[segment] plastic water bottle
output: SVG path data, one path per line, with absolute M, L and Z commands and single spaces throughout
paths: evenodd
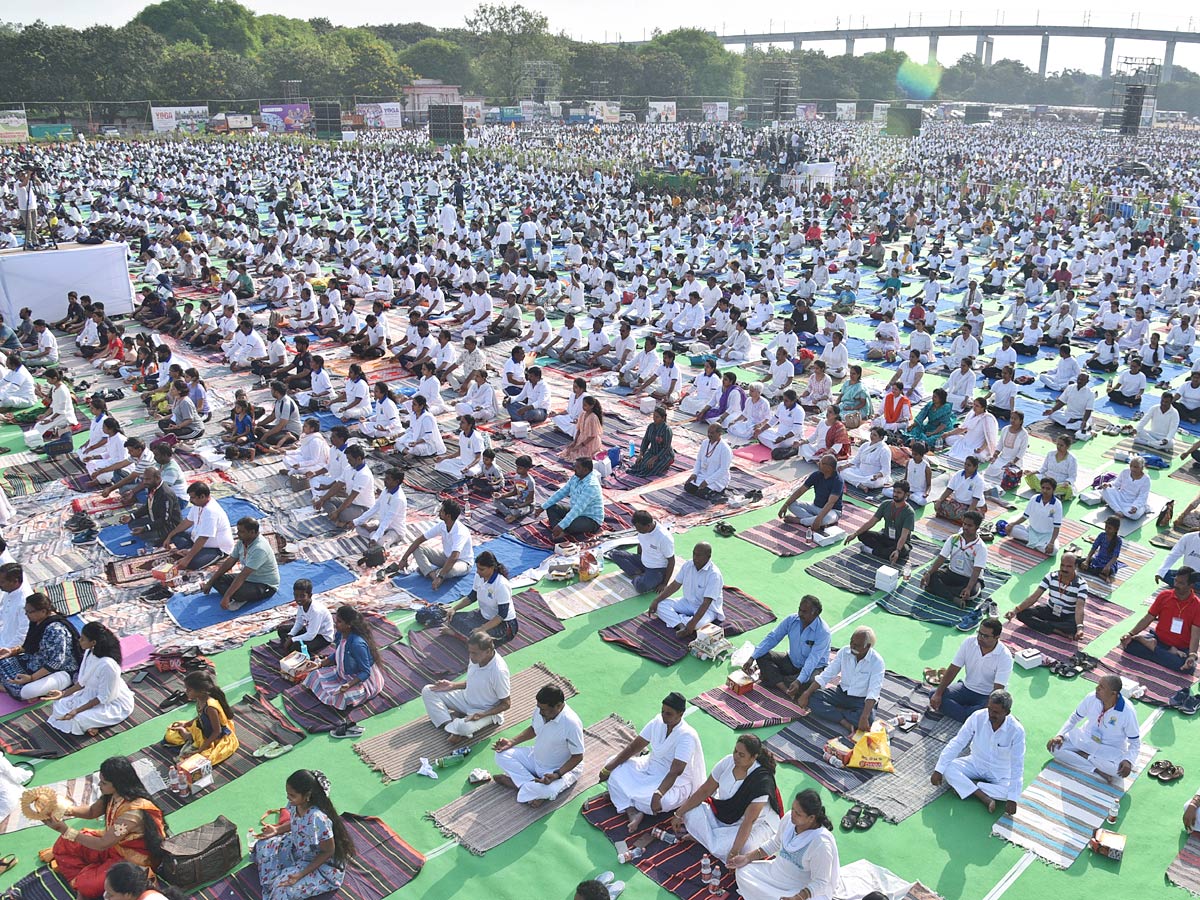
M 672 829 L 657 827 L 651 830 L 651 836 L 668 844 L 673 844 L 677 842 L 678 838 Z
M 252 855 L 257 841 L 257 837 L 252 827 L 247 830 L 247 852 Z
M 176 775 L 177 792 L 182 796 L 187 796 L 190 792 L 190 787 L 187 776 L 181 768 L 176 768 Z
M 618 854 L 618 862 L 624 864 L 631 863 L 641 858 L 644 854 L 644 848 L 640 847 L 633 847 Z
M 465 746 L 456 749 L 446 756 L 434 760 L 434 767 L 441 769 L 457 766 L 461 764 L 465 761 L 472 751 L 472 746 Z
M 1114 800 L 1107 816 L 1107 823 L 1111 825 L 1116 823 L 1118 819 L 1120 808 L 1120 800 L 1118 799 Z
M 175 794 L 179 793 L 179 774 L 177 770 L 174 766 L 170 766 L 168 772 L 168 788 L 170 793 Z
M 311 659 L 309 650 L 304 642 L 298 642 L 299 646 L 299 651 L 306 661 Z
M 714 865 L 708 881 L 708 892 L 710 896 L 718 895 L 722 893 L 720 883 L 722 874 L 719 866 Z
M 710 879 L 712 871 L 712 861 L 709 855 L 705 854 L 701 860 L 700 867 L 702 882 L 708 883 Z
M 631 441 L 629 445 L 629 459 L 632 460 L 636 457 L 637 453 L 637 447 L 635 442 Z

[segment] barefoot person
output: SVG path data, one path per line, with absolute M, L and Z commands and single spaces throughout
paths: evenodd
M 985 805 L 990 813 L 994 813 L 998 800 L 1004 803 L 1006 813 L 1011 816 L 1017 813 L 1017 802 L 1021 794 L 1026 740 L 1024 726 L 1011 714 L 1012 696 L 1006 691 L 992 691 L 986 707 L 971 714 L 955 736 L 942 751 L 930 780 L 932 785 L 939 786 L 944 782 L 963 799 L 973 797 Z
M 467 645 L 469 662 L 464 680 L 455 682 L 443 679 L 423 687 L 421 695 L 431 723 L 448 734 L 451 747 L 462 744 L 479 731 L 490 726 L 501 726 L 504 722 L 504 712 L 511 707 L 511 679 L 508 666 L 496 651 L 495 642 L 486 632 L 477 631 L 469 637 Z
M 537 707 L 530 725 L 513 738 L 502 738 L 495 742 L 496 762 L 503 771 L 493 777 L 497 784 L 517 791 L 517 801 L 538 808 L 573 786 L 581 775 L 584 756 L 584 735 L 580 718 L 566 703 L 562 690 L 557 685 L 549 684 L 540 688 L 535 697 Z M 533 747 L 519 746 L 533 739 Z
M 794 700 L 811 684 L 813 678 L 827 666 L 831 642 L 829 627 L 821 618 L 822 602 L 815 595 L 805 595 L 801 600 L 796 613 L 785 618 L 755 647 L 752 656 L 742 667 L 744 672 L 750 673 L 757 664 L 760 674 L 760 682 L 763 686 L 786 694 Z M 774 649 L 786 636 L 789 648 L 786 653 Z
M 1139 755 L 1141 744 L 1139 722 L 1132 703 L 1122 696 L 1122 679 L 1115 675 L 1103 675 L 1094 691 L 1086 696 L 1059 731 L 1046 745 L 1057 761 L 1087 774 L 1096 774 L 1111 783 L 1130 775 Z

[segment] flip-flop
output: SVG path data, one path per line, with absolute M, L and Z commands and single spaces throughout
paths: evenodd
M 1183 778 L 1185 771 L 1183 766 L 1172 765 L 1169 770 L 1161 773 L 1158 780 L 1162 783 L 1169 783 Z
M 1160 760 L 1151 764 L 1148 770 L 1149 777 L 1157 779 L 1160 774 L 1168 768 L 1173 767 L 1169 760 Z
M 855 803 L 842 818 L 840 824 L 842 829 L 848 831 L 853 831 L 857 826 L 858 821 L 865 809 L 862 804 Z
M 940 679 L 937 674 L 937 670 L 927 666 L 923 671 L 923 678 L 925 683 L 931 685 L 935 685 L 939 683 Z
M 259 749 L 262 751 L 261 758 L 270 759 L 274 759 L 286 754 L 293 749 L 293 745 L 287 744 L 281 744 L 272 742 Z
M 267 752 L 279 746 L 278 742 L 274 741 L 271 741 L 257 748 L 252 752 L 252 756 L 256 758 L 267 758 Z
M 186 694 L 181 691 L 176 690 L 167 695 L 158 706 L 159 712 L 165 712 L 181 705 L 187 702 Z
M 880 809 L 873 807 L 867 807 L 863 809 L 855 826 L 855 831 L 865 831 L 870 829 L 883 814 Z
M 6 873 L 17 865 L 18 859 L 16 855 L 12 854 L 8 854 L 0 858 L 0 875 Z

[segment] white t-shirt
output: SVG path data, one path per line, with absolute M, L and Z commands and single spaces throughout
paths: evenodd
M 546 773 L 558 769 L 573 755 L 584 753 L 584 742 L 583 727 L 579 717 L 569 705 L 564 705 L 562 711 L 552 720 L 547 722 L 538 709 L 532 716 L 532 727 L 536 735 L 533 750 L 533 757 L 539 772 Z
M 208 539 L 205 546 L 215 548 L 227 554 L 232 551 L 235 539 L 227 513 L 215 499 L 211 498 L 205 506 L 190 505 L 186 512 L 186 517 L 192 524 L 191 528 L 193 540 L 203 537 Z
M 952 664 L 965 672 L 963 679 L 966 688 L 978 694 L 989 694 L 995 689 L 995 685 L 1005 686 L 1011 677 L 1013 662 L 1011 653 L 1004 643 L 1000 643 L 986 655 L 981 652 L 976 636 L 972 636 L 964 640 L 955 655 Z
M 492 708 L 500 701 L 511 696 L 511 681 L 509 669 L 504 659 L 496 652 L 492 660 L 483 667 L 473 662 L 469 663 L 465 679 L 464 701 L 469 708 L 482 711 Z
M 674 539 L 661 523 L 656 523 L 652 531 L 645 534 L 638 533 L 637 538 L 641 551 L 641 557 L 642 565 L 649 569 L 665 568 L 674 556 Z

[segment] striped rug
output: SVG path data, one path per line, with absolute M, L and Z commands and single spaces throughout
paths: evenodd
M 993 835 L 1032 852 L 1040 858 L 1059 868 L 1068 868 L 1087 846 L 1096 828 L 1102 825 L 1113 806 L 1118 803 L 1142 769 L 1158 751 L 1153 747 L 1143 743 L 1131 775 L 1114 785 L 1097 776 L 1085 774 L 1052 760 L 1019 798 L 1016 816 L 1003 816 L 992 828 Z
M 784 557 L 798 556 L 819 546 L 813 541 L 813 532 L 809 527 L 787 524 L 777 517 L 758 525 L 736 533 L 736 537 L 762 548 L 777 556 Z M 850 503 L 845 503 L 841 516 L 836 526 L 847 532 L 859 528 L 870 519 L 872 512 Z
M 989 563 L 1016 574 L 1022 574 L 1029 571 L 1047 561 L 1051 557 L 1014 538 L 998 538 L 988 549 Z M 1057 545 L 1063 547 L 1083 537 L 1090 532 L 1083 523 L 1070 519 L 1064 519 L 1059 534 Z M 1086 557 L 1086 549 L 1082 553 Z
M 1180 466 L 1170 473 L 1169 478 L 1178 480 L 1193 485 L 1200 485 L 1200 466 L 1193 464 L 1190 458 L 1185 457 L 1184 461 Z
M 567 619 L 593 612 L 635 596 L 637 592 L 632 582 L 619 571 L 607 573 L 589 582 L 577 582 L 555 590 L 548 590 L 542 596 L 551 611 L 561 620 Z
M 1184 846 L 1168 867 L 1165 876 L 1170 883 L 1182 888 L 1196 896 L 1200 896 L 1200 836 L 1193 831 L 1188 837 Z
M 1187 673 L 1171 670 L 1150 661 L 1127 654 L 1118 643 L 1099 663 L 1093 670 L 1083 673 L 1085 678 L 1096 682 L 1105 674 L 1117 675 L 1128 681 L 1132 680 L 1146 687 L 1146 693 L 1138 699 L 1140 703 L 1165 706 L 1173 695 L 1181 690 L 1190 690 L 1197 680 L 1197 672 Z M 1130 621 L 1135 621 L 1140 615 Z
M 536 809 L 516 801 L 514 792 L 493 782 L 486 783 L 447 805 L 426 815 L 447 838 L 456 841 L 473 854 L 482 855 L 567 804 L 598 783 L 599 773 L 605 761 L 619 753 L 637 735 L 629 723 L 614 714 L 584 729 L 584 754 L 583 769 L 577 783 L 553 800 Z
M 701 861 L 706 851 L 698 841 L 684 840 L 670 845 L 653 839 L 646 847 L 646 853 L 632 864 L 656 884 L 683 900 L 708 900 L 713 896 L 701 876 Z M 581 810 L 584 819 L 602 831 L 613 844 L 623 840 L 632 846 L 650 840 L 650 830 L 665 823 L 669 815 L 647 815 L 636 831 L 630 831 L 627 815 L 617 812 L 609 796 L 606 792 L 588 800 Z M 735 872 L 722 865 L 721 888 L 724 893 L 716 896 L 732 900 L 738 897 Z
M 381 900 L 411 882 L 419 874 L 426 858 L 394 832 L 379 818 L 342 812 L 341 817 L 355 845 L 355 854 L 349 862 L 344 883 L 338 891 L 314 895 L 313 900 Z M 255 864 L 251 863 L 234 874 L 196 892 L 196 900 L 260 900 L 263 894 Z
M 645 658 L 663 665 L 672 665 L 682 660 L 688 653 L 688 643 L 677 637 L 674 631 L 656 617 L 651 619 L 646 613 L 640 613 L 632 618 L 600 630 L 602 640 L 617 644 Z M 723 625 L 726 637 L 739 635 L 776 620 L 776 615 L 769 607 L 738 589 L 726 586 L 724 590 L 723 603 L 725 618 Z
M 804 717 L 805 713 L 789 699 L 772 690 L 757 684 L 747 694 L 737 695 L 723 685 L 713 688 L 693 698 L 691 702 L 699 708 L 730 728 L 738 730 L 776 726 L 796 721 Z
M 1108 597 L 1112 595 L 1114 589 L 1124 583 L 1145 565 L 1154 559 L 1155 551 L 1127 540 L 1123 542 L 1118 565 L 1111 582 L 1100 577 L 1080 571 L 1081 576 L 1087 584 L 1090 592 L 1095 596 Z
M 381 774 L 385 782 L 393 781 L 419 771 L 422 756 L 431 759 L 444 755 L 451 749 L 445 732 L 433 726 L 428 717 L 423 717 L 354 745 L 354 749 L 368 766 Z M 551 671 L 541 662 L 511 676 L 511 707 L 505 712 L 503 724 L 481 730 L 459 747 L 478 745 L 500 729 L 526 721 L 536 709 L 535 695 L 545 684 L 554 684 L 562 689 L 568 700 L 578 692 L 569 680 Z
M 875 556 L 864 545 L 857 543 L 808 567 L 804 571 L 824 582 L 856 594 L 872 594 L 876 592 L 875 582 L 877 571 L 886 562 Z M 922 568 L 933 561 L 938 551 L 937 545 L 913 536 L 910 540 L 911 549 L 908 564 L 914 569 Z
M 667 514 L 679 517 L 711 512 L 721 513 L 726 505 L 723 501 L 717 503 L 686 493 L 681 484 L 661 488 L 645 493 L 642 497 L 644 503 L 653 505 Z M 770 486 L 769 480 L 734 469 L 731 473 L 730 482 L 725 496 L 730 497 L 755 489 L 762 490 L 765 494 Z
M 1014 652 L 1026 648 L 1035 648 L 1052 660 L 1065 660 L 1094 641 L 1129 615 L 1129 610 L 1107 599 L 1093 596 L 1088 598 L 1085 608 L 1084 637 L 1077 641 L 1070 637 L 1057 634 L 1043 634 L 1014 619 L 1011 623 L 1005 625 L 1003 636 L 1004 643 Z
M 891 613 L 941 625 L 952 626 L 964 631 L 969 631 L 975 628 L 984 615 L 982 604 L 1012 577 L 1006 572 L 1000 572 L 990 568 L 984 570 L 983 578 L 984 586 L 975 606 L 961 607 L 953 602 L 931 594 L 920 587 L 920 579 L 914 578 L 904 583 L 895 591 L 884 595 L 876 601 L 882 608 Z
M 88 807 L 100 797 L 99 772 L 54 783 L 48 785 L 58 795 L 67 799 L 72 806 Z M 44 823 L 26 817 L 19 804 L 9 815 L 0 821 L 0 835 L 11 833 Z
M 1152 453 L 1157 455 L 1169 463 L 1175 459 L 1173 451 L 1154 449 L 1134 443 L 1135 437 L 1131 436 L 1123 438 L 1117 443 L 1103 452 L 1104 456 L 1111 459 L 1116 459 L 1119 454 L 1129 455 Z

